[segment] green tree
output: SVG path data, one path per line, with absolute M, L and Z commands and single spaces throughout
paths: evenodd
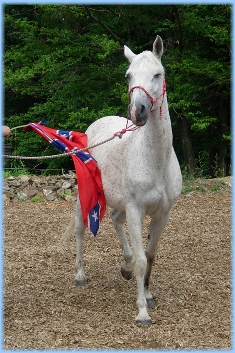
M 84 131 L 92 122 L 103 115 L 116 114 L 122 105 L 122 95 L 118 92 L 123 89 L 121 84 L 116 84 L 120 69 L 115 67 L 116 60 L 116 51 L 119 44 L 102 32 L 99 36 L 96 31 L 90 32 L 87 28 L 87 14 L 84 7 L 78 6 L 41 5 L 35 6 L 12 6 L 8 5 L 5 10 L 5 115 L 7 123 L 11 126 L 26 124 L 31 121 L 37 121 L 46 120 L 51 127 Z M 33 137 L 29 148 L 25 145 L 22 133 L 18 132 L 18 143 L 15 153 L 20 154 L 26 154 L 28 150 L 35 156 L 38 152 L 38 139 Z M 51 160 L 43 162 L 42 166 L 49 163 L 48 167 L 52 168 L 61 163 L 61 161 Z M 114 95 L 110 87 L 114 87 L 119 94 Z M 115 107 L 111 106 L 115 99 Z
M 95 120 L 105 115 L 119 115 L 126 116 L 128 100 L 127 83 L 124 76 L 127 65 L 123 55 L 123 44 L 129 45 L 136 53 L 146 50 L 151 50 L 156 34 L 160 34 L 164 40 L 165 50 L 163 61 L 166 71 L 168 98 L 173 127 L 175 147 L 182 166 L 196 174 L 199 168 L 201 173 L 215 175 L 225 175 L 229 173 L 230 141 L 230 42 L 231 6 L 226 5 L 50 5 L 5 5 L 5 24 L 5 121 L 11 127 L 26 124 L 31 121 L 47 120 L 50 127 L 84 131 Z M 29 133 L 26 140 L 25 132 L 17 131 L 14 147 L 14 153 L 24 155 L 33 155 L 55 153 L 42 139 L 33 133 Z M 40 168 L 64 168 L 73 166 L 69 159 L 61 158 L 56 160 L 46 160 L 40 163 Z M 33 168 L 34 162 L 27 162 L 27 166 Z M 204 160 L 202 169 L 202 155 Z
M 199 156 L 202 151 L 207 152 L 207 163 L 215 159 L 218 152 L 220 175 L 228 175 L 229 160 L 230 102 L 230 55 L 231 51 L 230 44 L 230 22 L 231 6 L 187 5 L 185 6 L 171 6 L 169 14 L 171 19 L 170 26 L 168 19 L 166 22 L 169 32 L 167 63 L 166 67 L 169 71 L 169 98 L 172 116 L 176 122 L 178 131 L 181 137 L 183 160 L 190 171 L 194 173 L 197 171 L 196 155 Z M 213 169 L 209 171 L 213 176 Z

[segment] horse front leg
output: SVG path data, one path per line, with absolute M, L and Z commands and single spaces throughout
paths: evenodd
M 142 238 L 142 226 L 143 212 L 133 205 L 133 204 L 126 208 L 126 215 L 128 228 L 132 247 L 134 258 L 134 270 L 136 278 L 138 295 L 137 296 L 137 304 L 139 311 L 136 317 L 136 323 L 141 323 L 139 324 L 150 326 L 152 323 L 151 319 L 147 311 L 147 302 L 145 297 L 144 286 L 144 278 L 146 271 L 147 264 L 147 260 L 144 249 Z
M 165 214 L 159 219 L 153 218 L 152 219 L 150 223 L 149 230 L 148 242 L 146 252 L 147 262 L 147 266 L 144 281 L 144 289 L 145 295 L 147 302 L 148 307 L 154 307 L 155 305 L 155 301 L 149 289 L 149 284 L 152 267 L 154 263 L 157 251 L 157 248 L 158 242 L 160 238 L 166 227 L 168 220 L 169 220 L 170 212 L 169 212 Z
M 133 266 L 132 261 L 132 257 L 133 257 L 131 249 L 127 240 L 126 235 L 124 231 L 124 223 L 126 218 L 126 214 L 125 211 L 121 211 L 113 209 L 110 214 L 111 218 L 112 218 L 113 224 L 118 236 L 121 246 L 124 259 L 124 260 L 121 264 L 121 273 L 123 277 L 127 280 L 130 280 L 132 277 L 132 270 Z
M 85 227 L 82 218 L 82 216 L 79 199 L 77 202 L 76 213 L 75 218 L 74 233 L 76 240 L 76 258 L 75 265 L 77 272 L 75 278 L 75 285 L 78 286 L 82 286 L 86 284 L 87 284 L 87 278 L 84 271 L 83 255 L 82 248 L 83 239 L 85 231 Z

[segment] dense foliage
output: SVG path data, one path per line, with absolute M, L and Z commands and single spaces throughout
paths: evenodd
M 174 134 L 174 145 L 182 167 L 194 173 L 206 176 L 228 175 L 230 171 L 230 111 L 231 9 L 231 5 L 114 5 L 43 5 L 6 5 L 4 14 L 5 24 L 5 80 L 5 123 L 11 127 L 46 120 L 49 127 L 85 131 L 91 122 L 105 115 L 119 115 L 126 116 L 128 100 L 125 72 L 128 66 L 123 54 L 123 45 L 127 44 L 136 53 L 152 49 L 152 44 L 157 34 L 163 38 L 165 49 L 163 62 L 166 72 L 168 99 Z M 43 155 L 57 152 L 33 132 L 26 133 L 18 129 L 7 142 L 12 141 L 14 154 L 26 155 Z M 52 168 L 71 167 L 70 159 L 66 158 L 44 160 L 36 163 L 31 161 L 24 162 L 29 167 Z M 15 163 L 8 160 L 8 164 Z

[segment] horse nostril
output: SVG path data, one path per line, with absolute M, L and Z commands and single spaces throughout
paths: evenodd
M 141 109 L 140 112 L 142 115 L 145 111 L 145 106 L 143 105 L 141 105 Z

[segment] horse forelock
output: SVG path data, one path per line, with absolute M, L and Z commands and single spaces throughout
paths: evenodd
M 131 73 L 133 71 L 137 68 L 139 68 L 141 64 L 142 64 L 146 66 L 147 63 L 148 68 L 154 72 L 155 74 L 156 66 L 162 71 L 164 71 L 164 69 L 160 61 L 152 52 L 148 51 L 145 51 L 140 54 L 136 55 L 136 56 L 133 60 L 127 72 Z

